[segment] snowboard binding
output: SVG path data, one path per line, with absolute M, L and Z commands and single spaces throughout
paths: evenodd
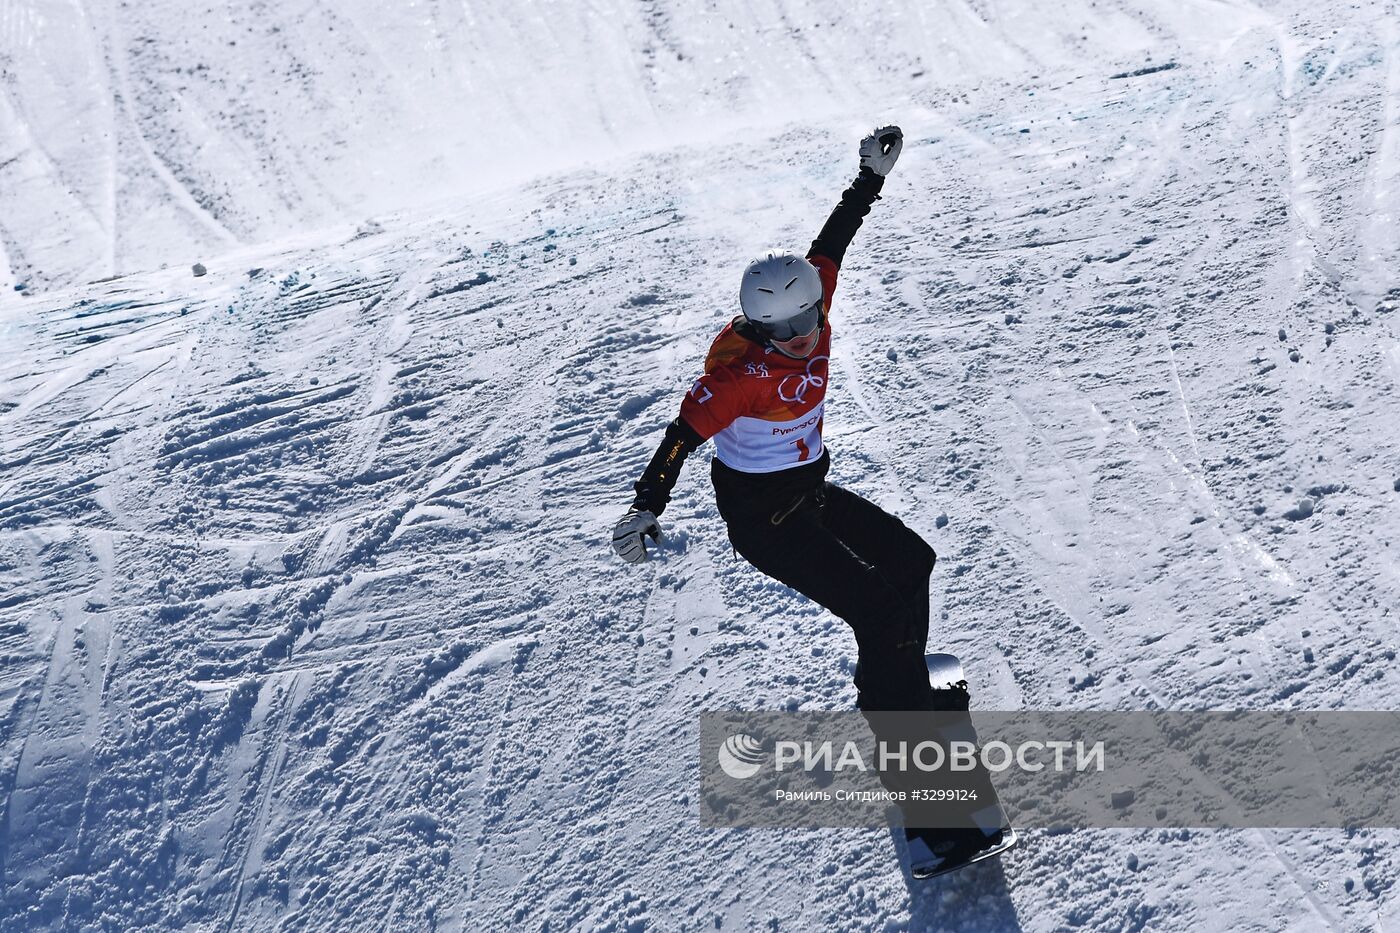
M 963 825 L 951 826 L 906 828 L 911 874 L 916 879 L 932 878 L 998 855 L 1015 845 L 1018 837 L 999 801 L 989 775 L 984 772 L 978 775 L 979 803 L 959 818 Z M 941 719 L 948 720 L 947 713 L 958 714 L 953 722 L 945 722 L 939 730 L 948 739 L 957 738 L 976 742 L 976 733 L 970 715 L 970 692 L 960 661 L 952 654 L 931 654 L 926 657 L 933 697 L 933 711 L 944 714 Z

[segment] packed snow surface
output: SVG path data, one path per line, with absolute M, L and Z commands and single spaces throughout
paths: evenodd
M 844 624 L 734 558 L 709 490 L 704 447 L 685 468 L 652 561 L 630 568 L 610 552 L 609 529 L 734 303 L 744 260 L 769 244 L 804 249 L 856 169 L 855 142 L 872 124 L 901 123 L 905 152 L 847 257 L 833 312 L 835 340 L 826 424 L 835 478 L 899 515 L 937 548 L 932 643 L 963 658 L 978 709 L 1392 709 L 1400 702 L 1396 607 L 1400 605 L 1400 12 L 1393 3 L 1287 2 L 806 2 L 413 4 L 93 5 L 20 0 L 0 6 L 0 693 L 0 929 L 567 929 L 1369 930 L 1397 922 L 1395 831 L 1030 831 L 1008 856 L 926 884 L 910 881 L 891 830 L 720 831 L 698 825 L 698 714 L 712 709 L 851 709 L 853 640 Z

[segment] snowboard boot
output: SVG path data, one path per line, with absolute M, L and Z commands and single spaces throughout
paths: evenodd
M 911 874 L 916 878 L 926 878 L 947 872 L 976 860 L 979 853 L 999 848 L 1004 841 L 1004 833 L 1000 829 L 990 836 L 978 829 L 905 829 L 909 853 Z

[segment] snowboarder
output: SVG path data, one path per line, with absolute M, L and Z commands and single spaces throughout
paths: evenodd
M 861 711 L 931 710 L 944 706 L 931 688 L 924 656 L 929 624 L 928 586 L 936 558 L 933 548 L 903 522 L 857 494 L 826 479 L 831 457 L 821 437 L 832 331 L 829 313 L 843 256 L 901 154 L 902 130 L 886 125 L 860 141 L 860 169 L 804 257 L 774 250 L 752 261 L 744 271 L 739 295 L 742 313 L 727 323 L 710 348 L 702 375 L 693 384 L 639 481 L 631 508 L 613 529 L 616 553 L 631 563 L 648 559 L 644 537 L 661 538 L 659 521 L 686 457 L 707 440 L 716 442 L 710 473 L 718 507 L 734 549 L 756 568 L 822 605 L 851 625 L 859 649 L 854 679 Z

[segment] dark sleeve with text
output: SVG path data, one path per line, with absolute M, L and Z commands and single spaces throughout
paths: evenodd
M 704 443 L 704 439 L 681 417 L 677 417 L 668 425 L 664 438 L 641 477 L 634 485 L 636 495 L 632 508 L 649 511 L 658 516 L 663 512 L 679 474 L 680 469 L 688 455 Z
M 812 243 L 808 255 L 809 259 L 815 256 L 824 256 L 832 260 L 839 269 L 845 252 L 879 194 L 886 179 L 867 168 L 862 168 L 858 176 L 842 194 L 840 201 L 829 217 L 818 236 Z

